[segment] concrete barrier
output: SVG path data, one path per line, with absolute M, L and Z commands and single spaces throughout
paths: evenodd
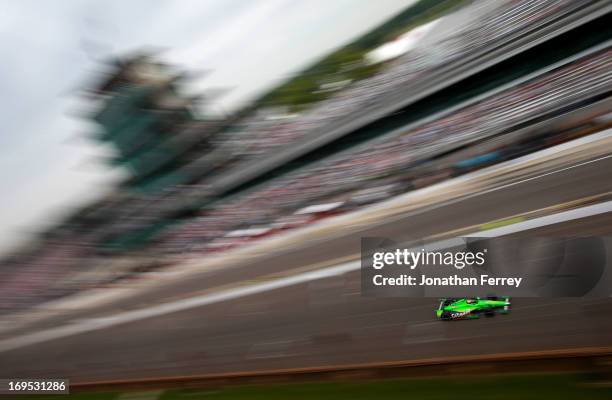
M 562 350 L 534 351 L 529 352 L 437 358 L 362 364 L 343 365 L 277 370 L 236 372 L 204 375 L 165 377 L 156 377 L 138 380 L 126 380 L 83 382 L 72 383 L 70 388 L 73 392 L 96 391 L 122 391 L 176 388 L 196 388 L 259 384 L 334 381 L 356 381 L 399 378 L 415 378 L 445 376 L 494 374 L 537 373 L 571 373 L 581 372 L 596 373 L 600 376 L 610 376 L 612 369 L 612 347 L 593 347 Z

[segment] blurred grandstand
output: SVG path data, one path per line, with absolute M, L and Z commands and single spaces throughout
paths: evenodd
M 233 248 L 359 208 L 481 168 L 610 127 L 612 98 L 612 29 L 609 23 L 609 1 L 507 1 L 491 2 L 467 1 L 421 2 L 366 37 L 344 47 L 256 101 L 253 105 L 224 119 L 200 120 L 192 111 L 201 99 L 185 95 L 186 75 L 144 53 L 108 62 L 109 72 L 85 90 L 87 99 L 100 105 L 92 117 L 102 130 L 95 139 L 112 144 L 118 155 L 108 161 L 129 171 L 130 176 L 106 198 L 79 210 L 20 251 L 1 261 L 0 312 L 11 312 L 86 289 L 113 284 L 142 273 Z M 405 43 L 389 54 L 389 44 Z M 417 25 L 427 30 L 412 31 Z

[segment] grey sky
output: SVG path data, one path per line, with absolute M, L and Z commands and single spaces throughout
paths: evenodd
M 119 171 L 109 169 L 98 160 L 110 151 L 83 138 L 85 133 L 95 128 L 69 114 L 83 107 L 75 96 L 75 90 L 99 70 L 96 59 L 148 46 L 162 49 L 162 58 L 190 71 L 213 71 L 194 83 L 193 90 L 203 91 L 209 88 L 232 88 L 211 107 L 216 111 L 235 109 L 266 88 L 284 79 L 307 63 L 383 21 L 416 0 L 179 0 L 136 0 L 124 1 L 64 0 L 48 1 L 22 0 L 0 0 L 0 48 L 4 57 L 0 66 L 0 112 L 2 116 L 0 135 L 0 179 L 3 195 L 0 199 L 0 252 L 5 251 L 43 226 L 58 218 L 71 207 L 98 196 L 122 175 Z

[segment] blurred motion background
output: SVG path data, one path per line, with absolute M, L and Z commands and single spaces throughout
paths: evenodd
M 113 389 L 96 382 L 123 381 L 119 389 L 147 388 L 142 378 L 173 388 L 179 377 L 235 374 L 237 384 L 249 383 L 248 374 L 265 372 L 274 381 L 298 379 L 286 371 L 304 369 L 309 374 L 345 370 L 352 381 L 415 375 L 406 365 L 443 365 L 425 373 L 443 378 L 503 371 L 509 360 L 532 360 L 512 365 L 512 372 L 588 372 L 572 379 L 522 377 L 513 382 L 487 381 L 473 398 L 512 384 L 510 397 L 525 398 L 532 386 L 539 393 L 552 386 L 567 386 L 556 398 L 609 398 L 612 303 L 609 298 L 515 299 L 512 314 L 500 318 L 449 324 L 433 320 L 437 299 L 361 297 L 358 263 L 361 236 L 385 236 L 407 243 L 462 234 L 583 236 L 611 234 L 612 154 L 612 2 L 603 0 L 462 0 L 306 1 L 269 0 L 208 2 L 137 1 L 2 2 L 0 43 L 6 55 L 0 76 L 4 122 L 0 138 L 3 191 L 0 272 L 0 377 L 67 377 L 83 388 Z M 439 387 L 421 382 L 389 384 L 388 398 L 414 390 L 420 396 L 434 395 Z M 352 394 L 355 387 L 310 386 L 314 393 Z M 185 392 L 159 392 L 154 396 L 181 397 Z M 280 387 L 279 398 L 297 398 Z M 404 369 L 380 371 L 391 363 Z M 328 374 L 318 378 L 335 381 L 338 375 Z

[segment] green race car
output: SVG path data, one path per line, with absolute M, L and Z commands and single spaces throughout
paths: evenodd
M 442 299 L 436 313 L 437 319 L 442 320 L 473 319 L 478 318 L 482 315 L 489 316 L 493 316 L 497 313 L 507 314 L 510 310 L 510 299 L 507 297 L 494 297 L 482 298 L 477 297 L 473 298 L 448 298 Z

